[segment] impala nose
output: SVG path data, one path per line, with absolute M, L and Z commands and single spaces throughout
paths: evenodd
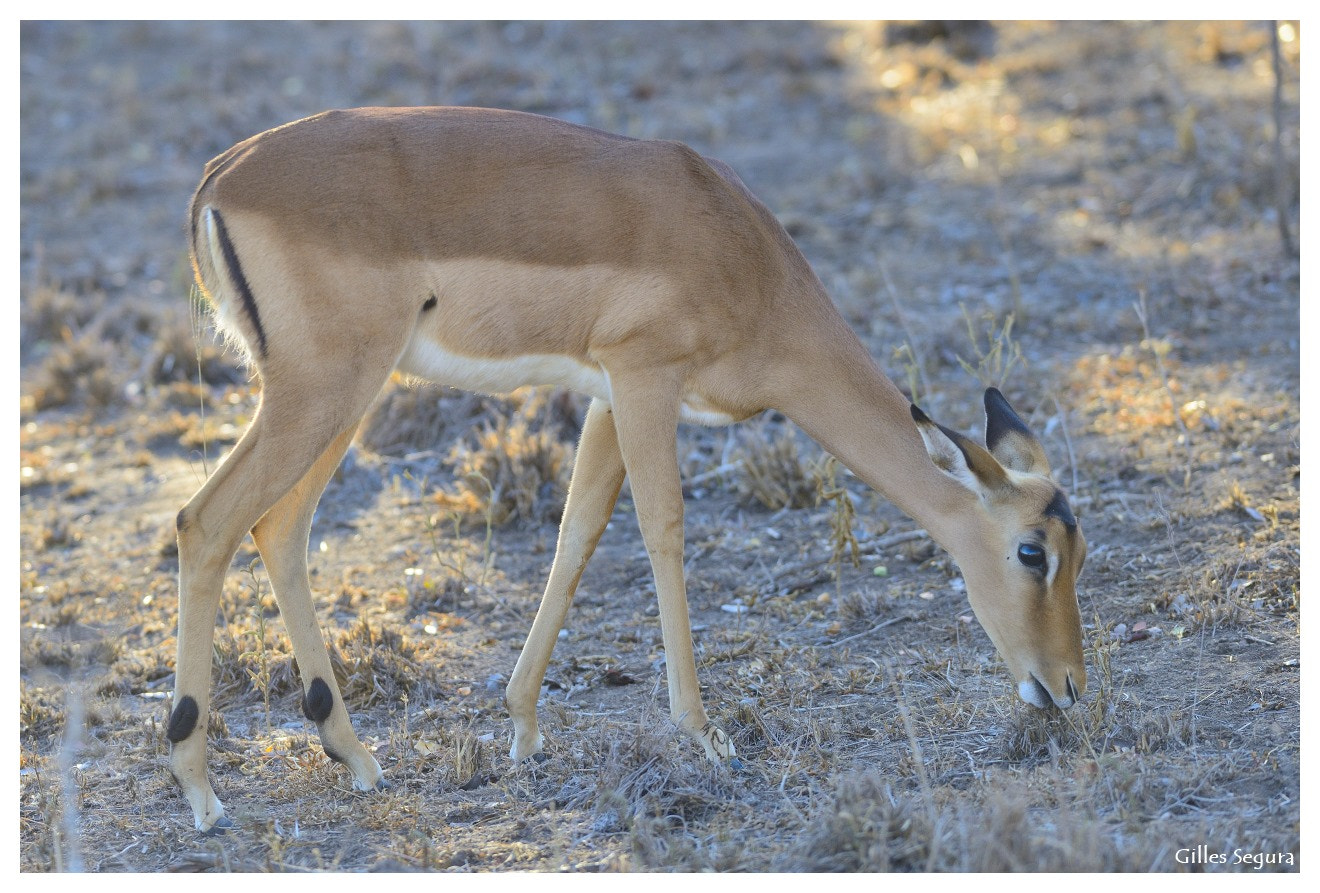
M 1024 701 L 1039 708 L 1045 709 L 1051 706 L 1056 706 L 1061 709 L 1067 709 L 1079 700 L 1079 695 L 1070 673 L 1066 678 L 1066 694 L 1060 697 L 1052 694 L 1049 690 L 1032 672 L 1026 680 L 1020 682 L 1018 688 L 1019 697 Z

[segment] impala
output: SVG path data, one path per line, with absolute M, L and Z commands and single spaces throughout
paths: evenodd
M 997 390 L 985 392 L 986 447 L 930 421 L 880 372 L 784 229 L 730 168 L 675 142 L 637 140 L 530 114 L 469 108 L 377 108 L 326 112 L 246 139 L 210 162 L 190 205 L 191 254 L 196 280 L 213 305 L 219 326 L 243 352 L 262 383 L 261 405 L 244 437 L 177 516 L 180 597 L 176 686 L 168 730 L 171 767 L 203 832 L 231 827 L 208 779 L 205 752 L 214 623 L 225 574 L 243 537 L 251 532 L 269 574 L 302 677 L 304 713 L 316 723 L 326 755 L 346 766 L 360 791 L 385 787 L 381 767 L 353 732 L 316 619 L 306 567 L 314 507 L 374 398 L 393 371 L 463 389 L 501 394 L 525 385 L 559 385 L 591 395 L 555 553 L 541 605 L 506 690 L 516 762 L 542 752 L 536 705 L 551 653 L 578 583 L 628 476 L 658 595 L 671 716 L 716 761 L 732 760 L 735 746 L 705 713 L 696 672 L 684 582 L 684 507 L 674 438 L 680 421 L 722 426 L 776 408 L 926 529 L 959 565 L 973 609 L 1030 704 L 1069 707 L 1086 689 L 1076 585 L 1086 545 L 1063 492 L 1052 482 L 1044 449 Z

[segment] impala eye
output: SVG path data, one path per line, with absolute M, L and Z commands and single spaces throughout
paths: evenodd
M 1043 570 L 1046 565 L 1046 557 L 1044 549 L 1037 545 L 1029 543 L 1020 544 L 1017 554 L 1020 562 L 1027 567 L 1036 570 Z

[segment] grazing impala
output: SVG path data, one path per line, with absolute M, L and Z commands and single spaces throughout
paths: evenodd
M 180 587 L 177 677 L 169 726 L 170 764 L 203 832 L 231 826 L 207 778 L 205 751 L 214 623 L 225 572 L 249 530 L 266 565 L 301 670 L 304 713 L 317 724 L 326 755 L 346 766 L 362 791 L 384 787 L 383 771 L 352 730 L 316 620 L 306 568 L 313 509 L 372 401 L 393 370 L 459 388 L 499 394 L 526 385 L 563 385 L 591 396 L 546 592 L 507 689 L 515 761 L 542 751 L 535 703 L 578 580 L 608 522 L 626 473 L 657 586 L 672 718 L 717 761 L 734 757 L 733 743 L 705 714 L 696 672 L 684 583 L 684 507 L 674 440 L 678 423 L 727 424 L 776 408 L 923 526 L 960 566 L 972 607 L 1016 680 L 1020 697 L 1037 706 L 1072 706 L 1086 686 L 1075 583 L 1085 555 L 1085 542 L 1064 495 L 1052 481 L 1043 448 L 997 390 L 985 393 L 986 448 L 932 422 L 885 377 L 837 311 L 791 238 L 730 168 L 675 142 L 640 141 L 525 113 L 464 108 L 376 109 L 328 112 L 251 137 L 211 161 L 190 205 L 191 250 L 195 273 L 225 332 L 243 349 L 263 384 L 260 409 L 240 442 L 178 515 Z

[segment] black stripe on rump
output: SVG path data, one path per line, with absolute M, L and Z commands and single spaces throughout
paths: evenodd
M 258 342 L 259 354 L 263 359 L 267 353 L 267 343 L 254 296 L 242 270 L 239 260 L 220 213 L 212 207 L 211 212 L 214 218 L 217 236 L 229 274 L 238 291 L 246 312 L 255 330 Z

